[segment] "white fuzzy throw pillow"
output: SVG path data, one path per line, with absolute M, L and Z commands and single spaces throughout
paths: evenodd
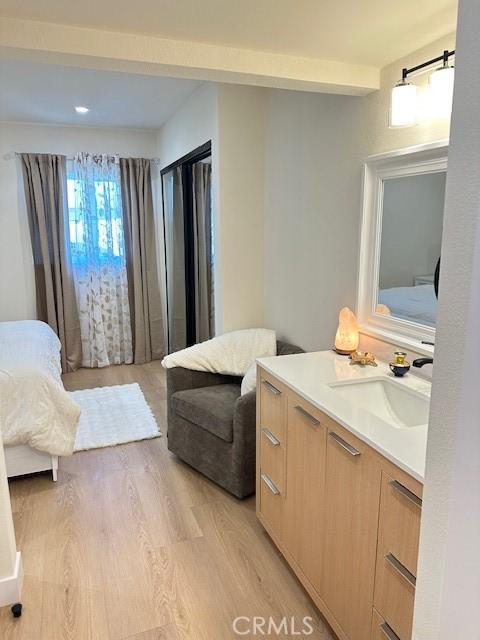
M 241 394 L 242 396 L 251 391 L 255 390 L 256 386 L 256 379 L 257 365 L 255 361 L 249 368 L 246 373 L 242 381 L 241 386 Z
M 163 368 L 183 367 L 191 370 L 204 371 L 235 376 L 244 376 L 256 358 L 276 355 L 276 331 L 260 328 L 261 329 L 249 329 L 230 332 L 166 356 L 162 361 Z

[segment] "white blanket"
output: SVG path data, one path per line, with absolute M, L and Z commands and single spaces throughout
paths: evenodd
M 181 367 L 192 370 L 209 372 L 235 376 L 243 377 L 256 358 L 276 355 L 276 335 L 274 331 L 265 329 L 248 329 L 230 332 L 166 356 L 162 361 L 163 368 Z
M 14 322 L 0 322 L 0 422 L 4 445 L 27 444 L 33 448 L 55 455 L 70 455 L 73 451 L 77 424 L 80 414 L 80 408 L 65 390 L 61 381 L 60 342 L 50 327 L 43 322 L 35 321 L 18 321 Z

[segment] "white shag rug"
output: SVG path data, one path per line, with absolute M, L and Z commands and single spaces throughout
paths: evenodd
M 81 408 L 81 414 L 77 430 L 74 451 L 78 451 L 111 446 L 161 436 L 157 423 L 138 383 L 94 388 L 70 392 L 74 400 Z

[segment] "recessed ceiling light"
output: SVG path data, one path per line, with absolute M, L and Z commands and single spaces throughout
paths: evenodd
M 84 106 L 76 106 L 75 109 L 76 112 L 80 114 L 84 114 L 88 113 L 90 109 Z

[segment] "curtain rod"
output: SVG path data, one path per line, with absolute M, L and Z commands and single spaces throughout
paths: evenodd
M 9 160 L 13 160 L 18 156 L 22 154 L 19 152 L 12 151 L 7 153 L 3 154 L 3 159 L 8 161 Z M 160 158 L 155 157 L 153 158 L 148 158 L 151 162 L 155 163 L 159 163 L 161 162 Z M 73 155 L 68 155 L 66 156 L 67 160 L 74 160 L 75 156 Z M 117 155 L 120 157 L 125 157 L 118 154 L 105 154 L 108 155 L 113 155 L 111 156 Z M 61 155 L 65 155 L 63 154 L 58 154 Z

